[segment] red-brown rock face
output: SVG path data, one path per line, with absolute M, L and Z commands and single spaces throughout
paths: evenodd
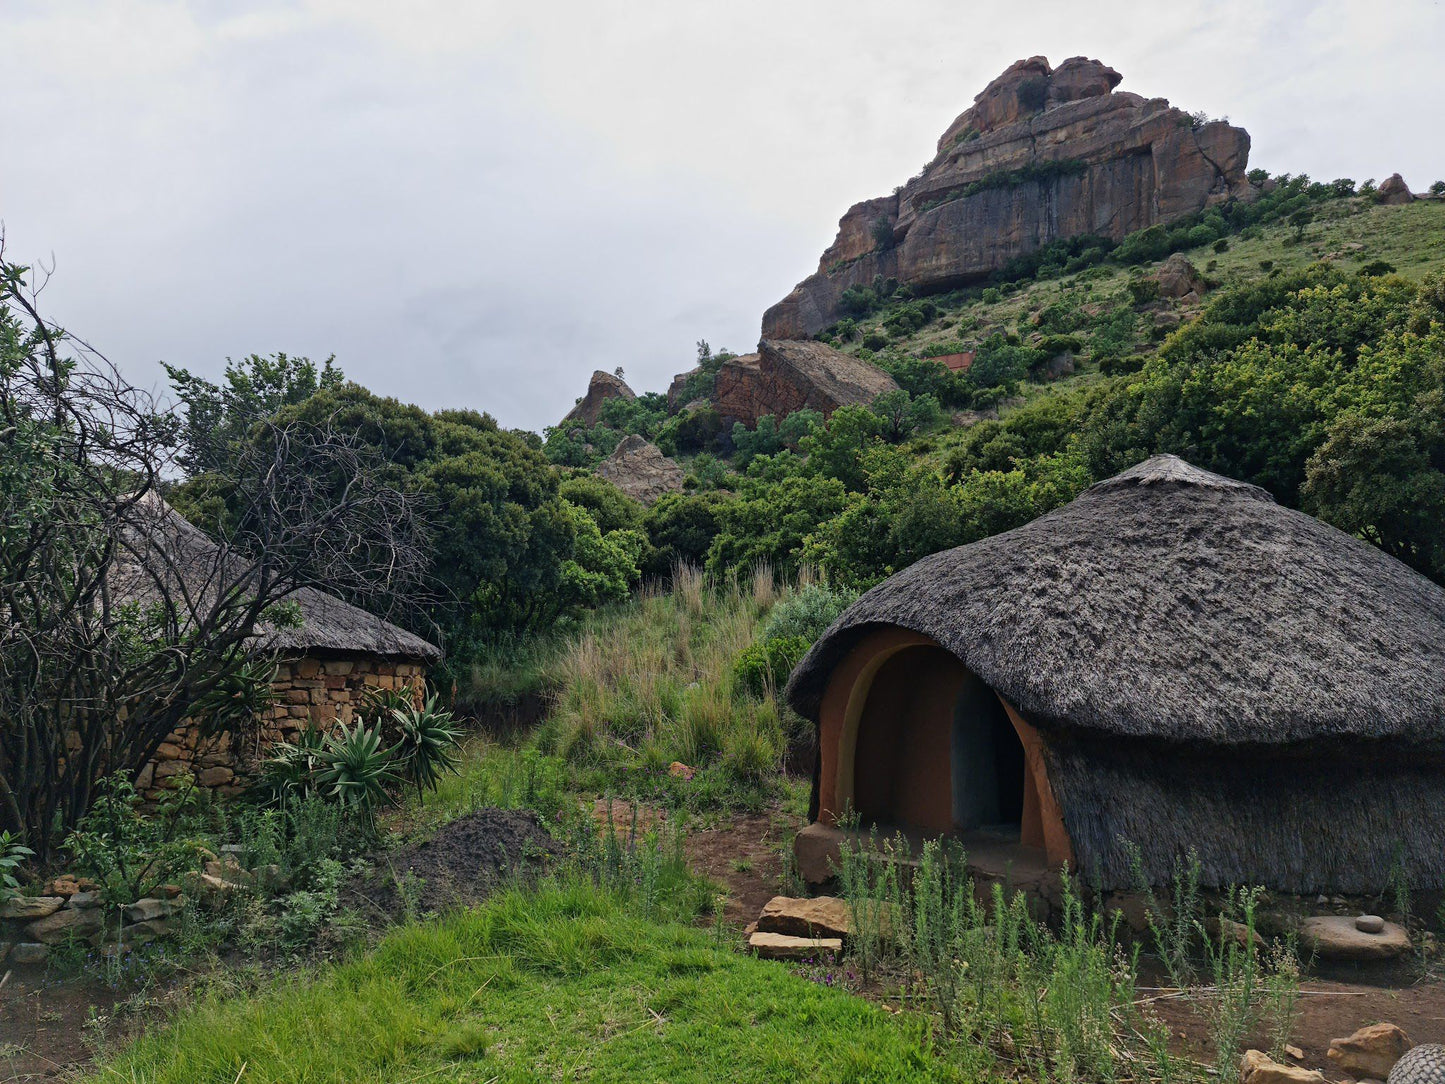
M 720 415 L 753 427 L 761 416 L 770 415 L 780 418 L 802 409 L 812 409 L 828 415 L 842 405 L 870 402 L 879 395 L 898 387 L 891 377 L 877 367 L 815 341 L 761 341 L 758 353 L 734 358 L 724 363 L 717 374 L 713 404 Z
M 1043 57 L 1019 61 L 991 83 L 941 137 L 934 162 L 893 195 L 858 203 L 843 216 L 835 243 L 823 254 L 818 271 L 765 313 L 762 332 L 765 339 L 807 338 L 839 319 L 838 298 L 851 285 L 867 286 L 879 275 L 911 284 L 919 290 L 946 289 L 983 277 L 1012 259 L 1059 239 L 1088 234 L 1119 240 L 1138 229 L 1174 221 L 1229 198 L 1252 198 L 1254 192 L 1245 178 L 1250 142 L 1245 130 L 1218 121 L 1195 127 L 1190 116 L 1164 101 L 1113 90 L 1122 77 L 1098 61 L 1076 56 L 1053 69 Z
M 564 423 L 578 423 L 590 427 L 598 422 L 603 403 L 610 398 L 636 399 L 636 395 L 628 385 L 616 375 L 599 370 L 594 372 L 590 380 L 587 393 L 563 419 Z

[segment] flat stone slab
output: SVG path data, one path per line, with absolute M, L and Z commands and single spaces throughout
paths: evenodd
M 757 920 L 757 931 L 779 933 L 802 937 L 847 938 L 851 931 L 851 910 L 846 901 L 833 897 L 800 898 L 776 896 L 765 905 Z
M 1323 959 L 1354 961 L 1374 961 L 1394 959 L 1409 952 L 1411 945 L 1408 933 L 1397 924 L 1385 922 L 1379 933 L 1370 933 L 1357 929 L 1354 916 L 1313 916 L 1303 920 L 1299 929 L 1301 947 L 1307 953 L 1313 953 Z
M 749 948 L 762 959 L 797 960 L 813 959 L 829 954 L 841 953 L 843 941 L 839 938 L 814 938 L 759 931 L 752 934 L 749 939 Z
M 43 918 L 59 910 L 67 902 L 63 896 L 13 896 L 0 907 L 0 919 L 30 920 Z

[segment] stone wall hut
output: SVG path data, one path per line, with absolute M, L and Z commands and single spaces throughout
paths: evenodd
M 224 795 L 240 792 L 272 743 L 293 740 L 308 726 L 326 730 L 354 720 L 372 690 L 409 690 L 418 702 L 424 694 L 427 668 L 441 659 L 442 651 L 427 641 L 360 608 L 313 588 L 301 588 L 287 597 L 300 610 L 300 627 L 264 628 L 257 631 L 257 650 L 275 659 L 274 703 L 240 739 L 228 733 L 204 738 L 198 725 L 184 723 L 171 733 L 137 778 L 136 786 L 150 801 L 159 798 L 164 779 L 189 772 L 199 784 Z M 151 554 L 165 554 L 166 576 L 184 575 L 201 600 L 225 575 L 225 559 L 220 546 L 159 499 L 154 498 L 149 537 Z M 143 598 L 155 570 L 142 570 L 134 560 L 120 569 L 118 593 Z
M 1176 857 L 1197 850 L 1206 884 L 1252 883 L 1291 893 L 1374 893 L 1386 887 L 1397 862 L 1419 889 L 1445 884 L 1445 591 L 1390 556 L 1301 512 L 1281 507 L 1262 489 L 1201 470 L 1173 456 L 1158 456 L 1090 488 L 1075 501 L 1016 530 L 928 557 L 869 591 L 826 632 L 791 676 L 787 700 L 819 729 L 811 821 L 795 844 L 806 877 L 822 881 L 843 837 L 837 826 L 842 811 L 921 835 L 961 835 L 968 850 L 1023 869 L 1069 865 L 1107 890 L 1133 887 L 1125 841 L 1139 846 L 1148 879 L 1167 883 Z

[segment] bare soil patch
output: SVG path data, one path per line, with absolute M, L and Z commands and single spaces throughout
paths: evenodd
M 344 901 L 367 918 L 401 919 L 410 910 L 417 914 L 475 905 L 505 883 L 534 877 L 557 848 L 535 812 L 529 810 L 482 809 L 442 825 L 430 838 L 377 857 L 375 868 L 351 881 Z

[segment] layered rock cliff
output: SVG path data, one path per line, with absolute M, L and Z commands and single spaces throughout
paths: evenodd
M 1041 56 L 1017 62 L 986 87 L 940 138 L 934 160 L 892 195 L 855 204 L 841 219 L 837 239 L 823 254 L 817 271 L 764 314 L 763 339 L 805 339 L 840 318 L 839 298 L 851 286 L 869 286 L 881 274 L 924 291 L 948 289 L 983 278 L 1013 259 L 1059 239 L 1093 234 L 1117 241 L 1136 230 L 1173 222 L 1229 198 L 1250 198 L 1253 191 L 1245 178 L 1250 142 L 1247 132 L 1222 121 L 1201 123 L 1165 101 L 1114 90 L 1122 76 L 1098 61 L 1076 56 L 1054 68 Z

